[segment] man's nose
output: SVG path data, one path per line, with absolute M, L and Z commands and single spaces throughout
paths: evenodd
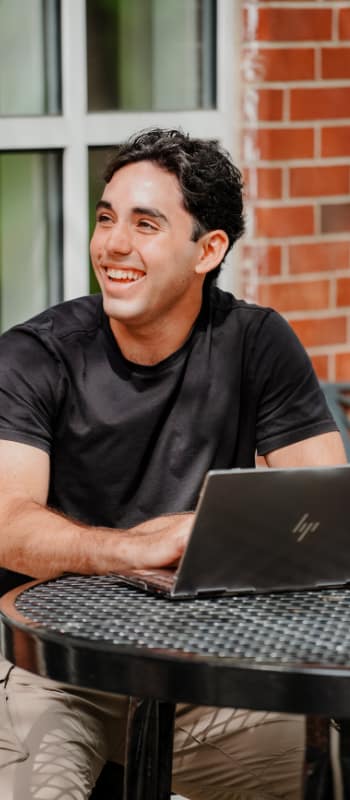
M 128 225 L 117 221 L 112 227 L 106 242 L 107 251 L 113 253 L 129 253 L 132 248 L 130 231 Z

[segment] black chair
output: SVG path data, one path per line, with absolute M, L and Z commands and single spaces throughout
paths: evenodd
M 350 462 L 350 382 L 320 382 L 330 410 L 337 424 L 342 437 L 348 461 Z
M 308 715 L 306 721 L 307 743 L 305 769 L 305 800 L 333 800 L 334 795 L 330 749 L 330 732 L 328 719 L 318 716 Z M 350 382 L 320 382 L 330 410 L 338 427 L 342 438 L 348 461 L 350 462 Z M 350 791 L 350 767 L 348 755 L 350 743 L 350 728 L 348 724 L 347 738 L 343 735 L 346 724 L 342 720 L 342 739 L 341 766 L 344 785 Z

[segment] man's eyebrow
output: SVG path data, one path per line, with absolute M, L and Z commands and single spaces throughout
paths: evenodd
M 101 200 L 99 200 L 96 205 L 96 211 L 103 208 L 106 209 L 113 210 L 112 205 L 109 201 Z
M 149 207 L 133 207 L 133 213 L 138 215 L 142 215 L 156 219 L 162 220 L 167 224 L 169 224 L 168 218 L 159 210 L 157 208 Z
M 169 224 L 168 218 L 161 211 L 156 208 L 152 207 L 141 207 L 137 206 L 132 209 L 132 213 L 136 215 L 142 215 L 156 219 L 161 220 L 167 224 Z M 109 201 L 103 200 L 99 200 L 96 205 L 96 212 L 100 209 L 104 209 L 113 210 L 113 206 Z

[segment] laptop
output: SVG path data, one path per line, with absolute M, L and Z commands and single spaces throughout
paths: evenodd
M 117 573 L 122 581 L 152 593 L 156 592 L 173 599 L 192 599 L 197 597 L 319 588 L 342 585 L 350 581 L 350 464 L 345 466 L 280 469 L 271 468 L 218 470 L 208 472 L 202 488 L 188 544 L 177 569 L 134 570 Z

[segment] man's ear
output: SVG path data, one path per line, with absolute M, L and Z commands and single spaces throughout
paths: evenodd
M 219 230 L 209 231 L 203 235 L 200 240 L 201 248 L 199 260 L 195 268 L 196 274 L 205 274 L 216 268 L 220 264 L 224 257 L 229 246 L 229 240 L 225 231 L 218 229 Z

